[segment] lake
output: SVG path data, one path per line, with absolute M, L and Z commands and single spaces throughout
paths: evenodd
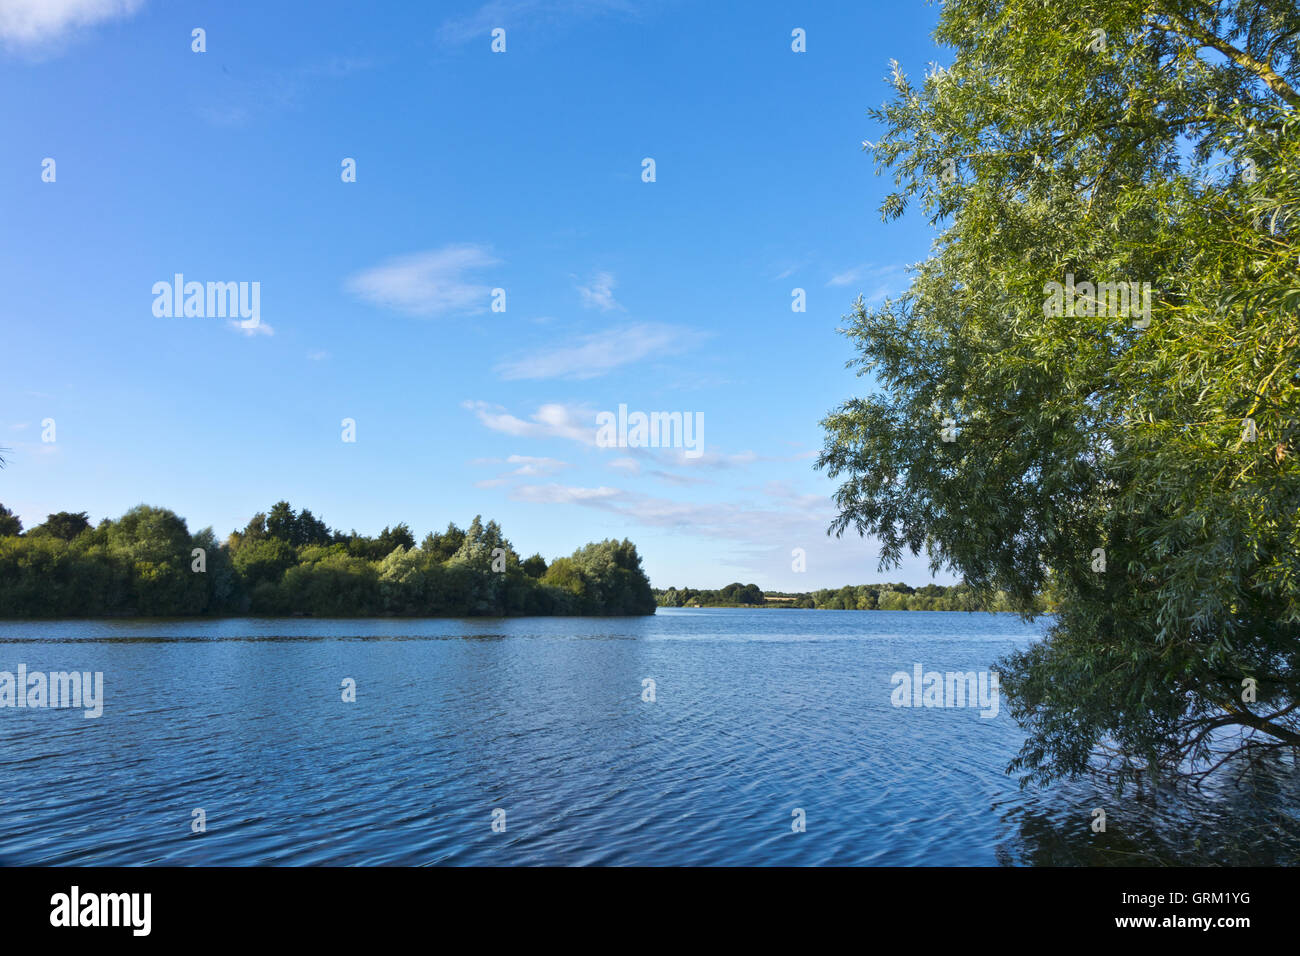
M 1088 782 L 1023 793 L 1004 771 L 1023 739 L 1007 708 L 894 706 L 895 672 L 986 672 L 1002 654 L 1039 638 L 1047 623 L 984 613 L 706 609 L 661 609 L 652 617 L 394 620 L 245 619 L 0 622 L 0 672 L 103 672 L 103 716 L 89 720 L 80 709 L 0 708 L 0 862 L 12 865 L 595 864 L 672 865 L 985 865 L 1297 862 L 1300 857 L 1294 765 L 1208 792 L 1122 798 Z M 1107 811 L 1107 832 L 1090 830 L 1095 807 Z M 355 702 L 344 702 L 346 680 L 355 681 Z M 199 809 L 207 832 L 192 832 Z

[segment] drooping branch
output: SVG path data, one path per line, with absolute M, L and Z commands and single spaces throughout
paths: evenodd
M 1226 40 L 1211 33 L 1180 14 L 1173 12 L 1164 12 L 1173 25 L 1146 20 L 1143 26 L 1180 36 L 1221 53 L 1239 66 L 1259 76 L 1271 90 L 1291 106 L 1300 108 L 1300 95 L 1274 70 L 1269 62 L 1259 60 L 1247 51 L 1238 48 Z
M 1292 746 L 1300 746 L 1300 734 L 1276 722 L 1274 718 L 1284 715 L 1295 707 L 1294 703 L 1272 715 L 1262 717 L 1254 714 L 1244 707 L 1229 703 L 1224 708 L 1235 717 L 1240 724 L 1247 726 L 1266 734 L 1285 744 Z

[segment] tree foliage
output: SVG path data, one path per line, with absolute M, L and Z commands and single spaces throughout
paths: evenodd
M 907 610 L 943 611 L 1010 611 L 1010 604 L 1006 593 L 979 594 L 964 584 L 948 586 L 931 584 L 916 589 L 904 583 L 871 584 L 820 589 L 809 592 L 763 592 L 754 584 L 744 585 L 734 583 L 716 590 L 671 587 L 653 592 L 660 607 L 757 607 L 830 610 Z M 1043 611 L 1053 608 L 1055 596 L 1049 591 L 1035 598 L 1034 608 Z
M 1003 591 L 1014 608 L 1031 615 L 1033 594 L 1051 587 L 1061 608 L 1047 639 L 1003 661 L 1003 688 L 1029 736 L 1013 766 L 1029 784 L 1106 768 L 1121 786 L 1139 775 L 1203 774 L 1231 753 L 1259 754 L 1300 744 L 1300 639 L 1299 279 L 1300 178 L 1299 11 L 1293 0 L 1190 3 L 1171 0 L 948 0 L 936 36 L 952 50 L 952 63 L 915 83 L 895 64 L 892 100 L 870 114 L 885 130 L 868 149 L 897 185 L 880 209 L 887 221 L 917 203 L 941 233 L 905 295 L 872 309 L 858 300 L 846 331 L 860 353 L 849 365 L 875 377 L 878 393 L 849 400 L 825 419 L 826 443 L 818 465 L 840 480 L 833 532 L 873 533 L 882 543 L 882 567 L 922 550 L 981 592 Z M 1150 313 L 1102 307 L 1100 283 L 1151 283 Z M 1072 308 L 1054 309 L 1047 290 L 1067 277 L 1096 287 Z
M 0 505 L 0 618 L 242 614 L 383 615 L 651 614 L 655 603 L 634 545 L 629 541 L 591 544 L 549 566 L 560 569 L 553 578 L 540 554 L 522 563 L 497 523 L 476 516 L 465 532 L 450 524 L 445 535 L 429 535 L 419 550 L 405 522 L 387 528 L 377 537 L 332 531 L 306 509 L 299 513 L 283 500 L 219 543 L 209 527 L 191 535 L 184 520 L 169 510 L 142 505 L 91 529 L 85 515 L 52 514 L 45 524 L 23 535 L 21 522 Z
M 88 514 L 84 512 L 73 513 L 69 512 L 60 512 L 46 516 L 47 520 L 29 531 L 29 535 L 50 535 L 69 542 L 91 527 Z
M 0 504 L 0 537 L 12 536 L 21 534 L 23 529 L 21 519 L 11 511 Z

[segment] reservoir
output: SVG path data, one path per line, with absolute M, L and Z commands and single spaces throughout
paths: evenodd
M 1296 863 L 1300 858 L 1296 767 L 1283 763 L 1198 791 L 1117 796 L 1099 782 L 1077 781 L 1025 792 L 1005 770 L 1023 740 L 1006 700 L 991 718 L 977 707 L 896 707 L 891 676 L 920 664 L 933 672 L 988 672 L 1002 654 L 1040 638 L 1051 621 L 988 613 L 661 608 L 652 616 L 629 618 L 322 619 L 298 618 L 0 622 L 0 671 L 103 673 L 102 715 L 92 720 L 76 709 L 0 708 L 0 863 L 11 865 L 1095 865 Z M 1105 809 L 1106 833 L 1091 829 L 1096 808 Z

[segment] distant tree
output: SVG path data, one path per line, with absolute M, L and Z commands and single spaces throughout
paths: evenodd
M 436 561 L 443 562 L 450 560 L 460 549 L 465 539 L 465 532 L 453 523 L 449 523 L 445 532 L 438 534 L 428 533 L 420 548 L 433 556 Z
M 585 606 L 589 613 L 616 615 L 646 614 L 653 613 L 656 603 L 648 580 L 641 566 L 641 559 L 631 541 L 610 540 L 589 544 L 575 552 L 562 572 L 556 568 L 564 559 L 558 559 L 551 566 L 544 581 L 564 576 L 569 581 L 581 580 Z
M 268 536 L 267 517 L 266 513 L 257 512 L 250 520 L 243 531 L 238 533 L 243 541 L 255 541 L 264 539 Z
M 144 616 L 200 613 L 204 608 L 207 584 L 205 580 L 191 571 L 192 541 L 185 520 L 169 509 L 139 504 L 114 521 L 106 522 L 96 529 L 96 536 L 103 539 L 110 554 L 125 563 L 130 575 L 129 609 Z
M 58 512 L 47 516 L 47 520 L 42 524 L 30 530 L 29 535 L 49 535 L 67 541 L 71 541 L 84 531 L 88 530 L 91 526 L 86 512 L 73 513 L 69 512 Z
M 574 558 L 560 557 L 552 561 L 542 580 L 544 585 L 562 593 L 565 597 L 561 610 L 573 614 L 593 613 L 597 603 L 591 592 L 591 584 L 578 562 Z
M 23 526 L 20 518 L 15 514 L 0 504 L 0 537 L 11 536 L 16 536 L 22 533 Z
M 263 539 L 247 542 L 234 553 L 234 565 L 244 580 L 247 588 L 251 593 L 261 584 L 277 585 L 285 572 L 297 562 L 297 553 L 289 542 L 273 537 Z
M 743 585 L 739 581 L 725 586 L 716 593 L 716 603 L 723 604 L 760 605 L 765 604 L 765 599 L 762 591 L 754 584 Z
M 294 544 L 301 546 L 322 545 L 330 543 L 332 539 L 332 532 L 323 520 L 316 518 L 309 509 L 304 508 L 299 514 L 296 520 Z
M 385 527 L 379 536 L 378 540 L 379 558 L 385 557 L 399 546 L 409 550 L 415 548 L 415 541 L 409 526 L 405 523 L 400 523 L 392 528 Z
M 298 536 L 297 516 L 288 502 L 282 500 L 273 505 L 266 517 L 266 532 L 271 537 L 292 544 L 300 543 L 296 540 Z
M 907 610 L 908 595 L 896 590 L 889 586 L 887 586 L 878 593 L 877 605 L 880 610 Z
M 231 553 L 218 542 L 211 527 L 207 527 L 193 534 L 190 542 L 191 558 L 193 548 L 201 548 L 204 553 L 205 570 L 203 574 L 190 573 L 203 597 L 202 604 L 190 611 L 180 613 L 229 613 L 242 611 L 243 586 L 232 560 Z
M 467 563 L 480 570 L 490 569 L 493 559 L 493 552 L 497 549 L 504 550 L 507 566 L 517 566 L 519 559 L 509 541 L 505 539 L 497 522 L 490 520 L 485 525 L 477 514 L 464 533 L 462 543 L 451 560 L 456 563 Z
M 532 578 L 539 579 L 545 575 L 547 568 L 547 561 L 538 553 L 535 554 L 521 562 L 521 568 L 525 574 Z

